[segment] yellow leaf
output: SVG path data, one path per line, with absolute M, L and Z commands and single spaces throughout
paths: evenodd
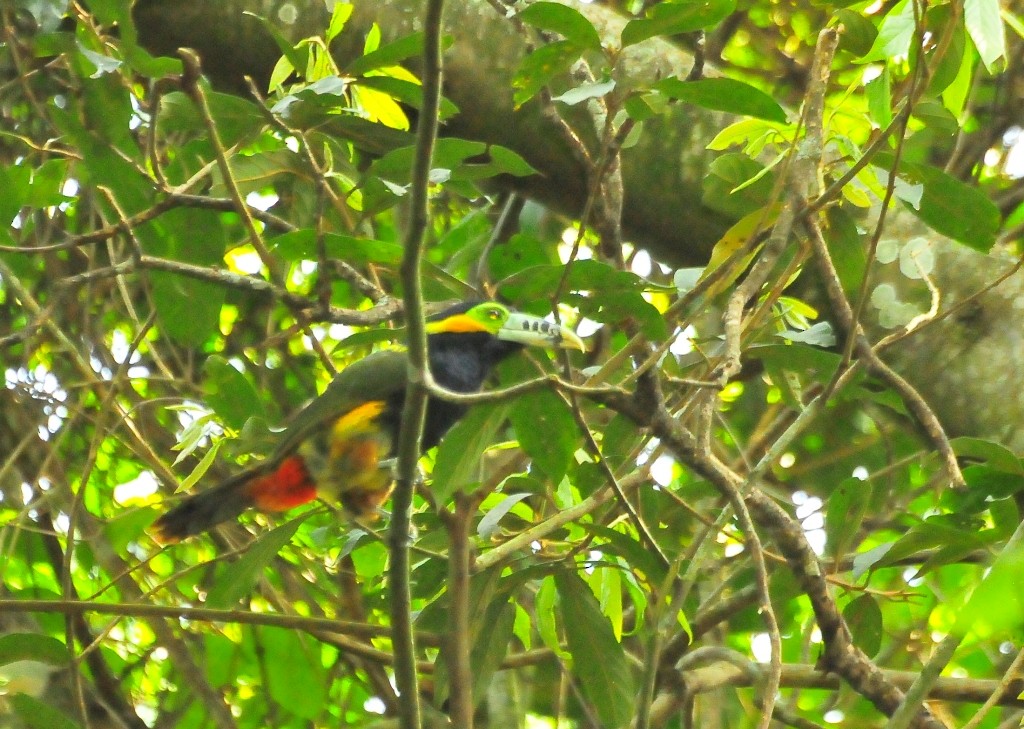
M 399 104 L 390 96 L 377 90 L 365 87 L 353 86 L 352 91 L 354 105 L 363 112 L 368 119 L 399 130 L 406 130 L 410 128 L 408 119 Z
M 709 262 L 700 278 L 698 284 L 723 265 L 739 256 L 739 258 L 727 275 L 712 286 L 708 293 L 708 297 L 713 297 L 725 290 L 745 271 L 761 246 L 759 245 L 741 254 L 751 239 L 774 224 L 781 207 L 777 205 L 769 209 L 759 209 L 745 216 L 732 226 L 714 246 Z
M 853 185 L 848 184 L 842 188 L 843 197 L 852 204 L 860 208 L 871 208 L 871 197 L 863 190 Z

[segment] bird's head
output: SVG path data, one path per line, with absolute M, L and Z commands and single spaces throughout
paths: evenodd
M 539 317 L 518 312 L 496 302 L 465 302 L 449 308 L 429 318 L 426 324 L 427 335 L 450 334 L 467 334 L 476 333 L 489 335 L 500 341 L 516 345 L 586 350 L 586 346 L 582 339 L 572 330 Z

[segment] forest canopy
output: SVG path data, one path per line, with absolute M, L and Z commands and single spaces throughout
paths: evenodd
M 0 391 L 0 725 L 16 727 L 649 727 L 1018 727 L 1024 715 L 1021 503 L 1024 486 L 1021 236 L 1024 226 L 1024 15 L 993 0 L 827 2 L 394 0 L 246 2 L 40 0 L 0 4 L 0 356 L 6 383 Z M 374 353 L 407 347 L 406 402 L 442 394 L 423 373 L 424 319 L 457 301 L 494 301 L 576 332 L 587 351 L 533 349 L 501 360 L 467 414 L 422 455 L 409 425 L 396 445 L 396 496 L 378 512 L 356 517 L 329 497 L 280 515 L 254 511 L 179 544 L 159 544 L 150 527 L 169 506 L 273 458 L 288 424 L 347 367 Z

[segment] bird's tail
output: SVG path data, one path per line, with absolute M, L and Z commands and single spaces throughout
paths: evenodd
M 208 490 L 189 497 L 159 518 L 150 528 L 150 533 L 159 543 L 170 544 L 204 532 L 225 521 L 235 518 L 249 508 L 270 512 L 284 511 L 314 500 L 318 494 L 301 456 L 292 455 L 271 466 L 262 465 L 242 472 Z

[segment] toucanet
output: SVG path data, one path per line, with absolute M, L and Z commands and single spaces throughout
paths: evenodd
M 369 515 L 389 497 L 393 478 L 389 461 L 397 444 L 407 376 L 407 354 L 400 350 L 380 350 L 352 364 L 336 376 L 324 392 L 299 412 L 283 433 L 271 456 L 210 489 L 189 497 L 156 520 L 150 531 L 159 542 L 172 543 L 203 532 L 252 508 L 266 512 L 284 511 L 319 498 L 338 501 L 353 515 Z M 427 319 L 428 361 L 434 380 L 442 387 L 458 393 L 479 392 L 494 365 L 525 346 L 586 349 L 574 331 L 534 316 L 519 313 L 493 301 L 461 303 Z M 431 449 L 465 412 L 466 406 L 429 396 L 421 448 Z

